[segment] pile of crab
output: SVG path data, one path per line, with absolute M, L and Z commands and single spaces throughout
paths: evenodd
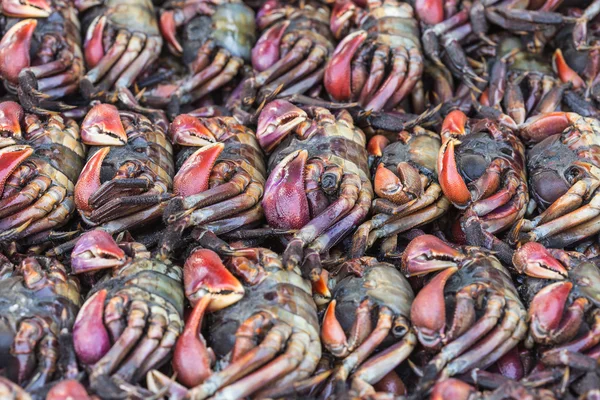
M 600 0 L 0 0 L 0 399 L 244 399 L 248 398 L 389 399 L 600 399 Z

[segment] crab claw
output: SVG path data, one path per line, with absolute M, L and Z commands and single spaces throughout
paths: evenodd
M 398 175 L 386 168 L 383 163 L 380 163 L 376 171 L 374 179 L 374 189 L 376 194 L 380 197 L 397 204 L 404 204 L 418 197 L 422 194 L 423 190 L 419 172 L 412 166 L 405 162 L 400 162 L 397 167 Z
M 126 144 L 128 139 L 120 117 L 118 109 L 114 105 L 108 104 L 97 104 L 88 112 L 81 125 L 81 137 L 83 142 L 88 145 L 107 146 L 122 146 Z
M 1 103 L 0 104 L 0 132 L 5 134 L 0 136 L 0 147 L 5 147 L 12 144 L 15 144 L 15 138 L 21 138 L 22 136 L 21 124 L 24 114 L 24 110 L 18 103 L 11 101 L 6 101 Z
M 562 280 L 568 276 L 568 270 L 542 245 L 535 242 L 528 242 L 519 248 L 513 255 L 513 265 L 518 272 L 536 278 Z
M 104 305 L 107 295 L 107 289 L 102 289 L 91 296 L 84 304 L 80 310 L 75 321 L 73 329 L 73 341 L 76 354 L 80 362 L 87 365 L 93 365 L 105 355 L 109 350 L 111 345 L 108 332 L 104 325 L 103 319 L 104 309 Z
M 581 118 L 578 114 L 569 112 L 562 112 L 552 112 L 538 115 L 528 119 L 520 128 L 519 135 L 525 141 L 537 143 L 550 136 L 561 133 L 566 129 L 575 123 L 577 119 Z
M 385 148 L 389 145 L 390 141 L 385 136 L 381 135 L 374 135 L 369 141 L 367 145 L 367 150 L 369 155 L 375 157 L 381 157 Z
M 459 268 L 453 267 L 444 270 L 439 273 L 420 290 L 414 300 L 411 307 L 411 321 L 416 330 L 419 340 L 423 346 L 430 348 L 436 347 L 445 336 L 446 316 L 446 308 L 444 292 L 444 288 L 447 281 Z
M 281 40 L 289 25 L 289 20 L 273 26 L 263 33 L 252 50 L 252 64 L 255 70 L 261 72 L 272 66 L 276 62 L 280 59 L 280 52 Z
M 10 175 L 15 171 L 15 169 L 33 153 L 33 149 L 29 146 L 25 145 L 14 145 L 0 149 L 0 194 L 3 193 L 5 184 Z
M 174 11 L 165 11 L 161 13 L 160 18 L 159 24 L 160 30 L 167 43 L 170 50 L 177 56 L 181 56 L 183 52 L 183 49 L 176 36 L 177 27 L 174 16 Z
M 12 26 L 5 34 L 0 42 L 0 71 L 1 77 L 14 84 L 18 83 L 19 73 L 24 69 L 30 67 L 30 48 L 32 36 L 37 24 L 37 20 L 33 19 L 26 19 Z
M 202 320 L 207 309 L 212 302 L 210 297 L 203 297 L 195 305 L 192 313 L 186 322 L 185 327 L 174 348 L 172 363 L 173 369 L 177 376 L 178 381 L 188 387 L 193 387 L 198 385 L 205 381 L 212 373 L 211 367 L 212 359 L 211 355 L 204 339 L 201 334 Z
M 80 213 L 86 214 L 91 212 L 93 209 L 89 203 L 89 199 L 101 186 L 100 176 L 101 168 L 103 161 L 110 151 L 110 147 L 103 147 L 96 152 L 87 162 L 83 169 L 75 186 L 74 197 L 76 206 Z
M 431 395 L 431 400 L 468 400 L 476 397 L 477 391 L 470 385 L 458 379 L 452 378 L 448 378 L 437 382 L 433 388 Z
M 566 281 L 561 281 L 546 286 L 537 293 L 531 302 L 529 308 L 529 317 L 531 321 L 531 329 L 533 337 L 544 338 L 548 337 L 548 333 L 559 328 L 562 320 L 569 295 L 573 287 L 573 283 Z
M 209 178 L 213 167 L 218 157 L 225 147 L 223 143 L 219 142 L 199 149 L 190 156 L 181 167 L 175 176 L 173 182 L 173 189 L 175 194 L 181 196 L 185 197 L 200 193 L 208 189 L 209 183 Z
M 216 142 L 216 139 L 210 130 L 195 117 L 188 114 L 183 114 L 176 117 L 170 126 L 169 131 L 173 143 L 184 146 L 205 146 Z
M 92 23 L 88 29 L 85 40 L 84 49 L 85 62 L 90 70 L 95 67 L 105 55 L 103 40 L 103 35 L 106 24 L 107 16 L 98 16 Z
M 466 133 L 466 126 L 468 118 L 462 111 L 458 110 L 452 110 L 445 118 L 442 124 L 441 132 L 440 133 L 443 138 L 456 137 L 464 136 Z
M 350 22 L 352 18 L 356 12 L 356 5 L 353 0 L 339 0 L 335 2 L 333 9 L 331 13 L 330 22 L 330 30 L 333 34 L 335 38 L 339 39 L 345 36 L 350 26 Z
M 68 399 L 87 400 L 91 399 L 83 385 L 74 379 L 66 380 L 60 382 L 51 388 L 47 395 L 46 400 L 63 400 Z
M 360 30 L 350 34 L 343 39 L 338 45 L 325 69 L 324 84 L 327 91 L 335 100 L 342 102 L 347 102 L 352 100 L 351 84 L 352 74 L 351 63 L 356 53 L 367 37 L 367 31 Z
M 569 81 L 574 89 L 579 89 L 585 86 L 585 82 L 567 63 L 562 53 L 561 49 L 556 49 L 556 50 L 553 56 L 553 65 L 556 72 L 558 76 L 563 83 L 568 83 Z
M 421 235 L 412 240 L 408 245 L 405 250 L 402 257 L 402 271 L 409 276 L 417 276 L 457 266 L 457 262 L 463 259 L 464 255 L 458 250 L 453 248 L 435 236 L 431 235 Z
M 235 278 L 223 264 L 220 258 L 215 252 L 205 249 L 197 249 L 188 257 L 184 265 L 184 282 L 185 292 L 190 302 L 194 305 L 204 298 L 211 298 L 210 304 L 205 305 L 208 312 L 220 310 L 227 307 L 239 301 L 244 295 L 244 289 L 240 282 Z
M 46 18 L 50 16 L 52 9 L 48 1 L 44 0 L 3 0 L 0 5 L 2 12 L 5 16 L 17 18 Z
M 72 252 L 71 259 L 72 272 L 75 274 L 109 268 L 119 267 L 125 264 L 127 259 L 124 252 L 107 232 L 99 230 L 93 230 L 82 235 L 78 240 Z
M 297 107 L 288 101 L 282 100 L 275 100 L 266 105 L 260 114 L 257 125 L 256 135 L 260 145 L 268 153 L 271 151 L 291 132 L 299 125 L 307 120 L 308 117 L 305 111 Z
M 441 0 L 416 0 L 414 4 L 415 11 L 420 21 L 428 25 L 434 25 L 440 23 L 444 20 L 444 2 Z
M 450 139 L 441 146 L 438 158 L 439 183 L 445 196 L 458 208 L 463 208 L 467 206 L 471 200 L 471 194 L 464 180 L 458 170 L 455 155 L 454 145 L 455 139 Z
M 299 150 L 290 154 L 278 163 L 269 176 L 265 184 L 265 193 L 263 197 L 262 204 L 266 218 L 270 225 L 276 228 L 291 229 L 298 229 L 307 224 L 310 220 L 309 207 L 305 189 L 305 169 L 308 153 L 306 150 Z

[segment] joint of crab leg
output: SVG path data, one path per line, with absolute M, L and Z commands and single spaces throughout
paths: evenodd
M 124 252 L 107 232 L 99 230 L 93 230 L 82 235 L 77 242 L 72 252 L 71 259 L 72 272 L 75 274 L 109 268 L 119 267 L 125 264 L 127 258 Z
M 419 291 L 412 304 L 411 309 L 411 320 L 417 332 L 419 340 L 423 346 L 431 348 L 437 346 L 443 339 L 445 335 L 446 317 L 446 308 L 444 294 L 444 288 L 447 281 L 459 268 L 453 267 L 440 272 Z
M 173 11 L 165 11 L 161 13 L 159 23 L 160 30 L 168 45 L 170 50 L 177 55 L 181 55 L 183 53 L 183 49 L 176 36 L 176 24 Z
M 3 0 L 0 5 L 3 14 L 9 17 L 20 18 L 48 18 L 52 12 L 51 5 L 45 0 L 28 0 L 24 2 L 20 0 Z
M 404 204 L 419 197 L 423 192 L 421 180 L 419 172 L 412 166 L 405 162 L 400 162 L 397 167 L 398 175 L 388 169 L 381 163 L 377 168 L 374 179 L 374 189 L 376 194 L 380 197 L 391 201 L 397 204 Z
M 261 36 L 252 50 L 252 64 L 255 70 L 261 72 L 272 66 L 276 62 L 280 59 L 280 47 L 282 38 L 288 27 L 290 22 L 286 21 L 275 25 L 270 28 Z
M 354 56 L 367 37 L 367 31 L 358 31 L 349 35 L 339 43 L 330 60 L 325 70 L 324 80 L 324 84 L 327 91 L 336 101 L 341 101 L 346 102 L 352 100 L 351 83 L 351 63 Z
M 229 306 L 239 301 L 244 295 L 244 289 L 240 282 L 235 278 L 223 264 L 219 256 L 211 250 L 203 249 L 196 249 L 187 259 L 184 265 L 184 283 L 185 293 L 189 300 L 194 305 L 203 298 L 207 297 L 211 299 L 210 303 L 205 306 L 208 312 L 219 310 Z
M 513 260 L 513 264 L 515 268 L 519 273 L 523 273 L 529 276 L 537 278 L 563 280 L 568 276 L 568 270 L 554 257 L 550 253 L 543 245 L 535 242 L 528 242 L 522 246 L 514 253 Z
M 567 63 L 560 49 L 556 49 L 556 50 L 553 56 L 553 66 L 559 77 L 561 81 L 565 83 L 570 82 L 574 89 L 579 89 L 585 86 L 585 82 Z
M 101 167 L 104 159 L 110 151 L 110 147 L 103 147 L 96 152 L 88 161 L 84 167 L 75 186 L 74 195 L 74 199 L 78 210 L 82 213 L 88 213 L 93 210 L 89 203 L 90 197 L 101 187 L 100 175 Z
M 438 162 L 439 182 L 445 196 L 458 208 L 464 208 L 471 202 L 471 194 L 464 180 L 458 170 L 456 161 L 454 148 L 456 139 L 451 139 L 443 144 L 440 149 L 440 154 L 438 158 Z
M 217 140 L 207 127 L 196 118 L 188 114 L 182 114 L 175 118 L 169 128 L 169 132 L 173 142 L 183 146 L 205 146 L 216 142 Z
M 421 21 L 428 25 L 435 25 L 442 22 L 444 19 L 444 2 L 440 0 L 416 0 L 414 4 L 415 11 L 420 21 Z
M 432 235 L 422 235 L 412 240 L 406 248 L 403 254 L 402 261 L 402 271 L 409 276 L 417 276 L 449 268 L 456 267 L 458 262 L 464 258 L 463 253 L 451 247 L 438 238 Z
M 288 101 L 282 100 L 275 100 L 266 105 L 260 114 L 257 125 L 256 136 L 261 147 L 268 153 L 272 150 L 291 132 L 299 125 L 307 120 L 308 117 L 305 111 L 297 107 Z
M 309 207 L 305 189 L 305 168 L 309 153 L 305 150 L 299 150 L 290 154 L 278 163 L 269 176 L 265 184 L 265 189 L 262 203 L 264 210 L 265 216 L 270 225 L 277 228 L 298 229 L 307 224 L 310 220 Z M 290 207 L 291 203 L 295 206 Z
M 84 55 L 87 67 L 91 69 L 95 67 L 105 55 L 103 40 L 103 34 L 106 23 L 106 16 L 99 16 L 93 21 L 91 26 L 86 35 L 84 49 Z
M 209 178 L 213 167 L 217 159 L 225 147 L 223 143 L 219 142 L 201 148 L 195 152 L 187 159 L 173 179 L 173 190 L 176 195 L 187 197 L 193 195 L 203 192 L 208 189 L 209 183 Z
M 81 131 L 81 137 L 83 142 L 88 145 L 109 146 L 122 146 L 126 144 L 128 139 L 120 117 L 118 109 L 114 105 L 108 104 L 97 104 L 90 110 L 82 122 Z
M 27 19 L 17 23 L 10 28 L 2 38 L 0 42 L 0 75 L 5 79 L 14 84 L 18 84 L 19 73 L 24 69 L 30 66 L 30 48 L 32 36 L 37 25 L 37 20 L 33 19 Z
M 211 297 L 202 297 L 195 305 L 192 313 L 186 323 L 185 327 L 174 348 L 172 364 L 174 371 L 177 375 L 178 381 L 188 387 L 193 387 L 198 385 L 205 381 L 212 373 L 211 366 L 213 359 L 212 354 L 206 345 L 206 343 L 200 332 L 204 315 L 211 303 Z
M 93 365 L 103 357 L 109 350 L 111 345 L 108 332 L 104 325 L 103 319 L 104 311 L 104 305 L 107 295 L 107 289 L 102 289 L 91 296 L 85 303 L 80 310 L 75 321 L 73 329 L 73 339 L 75 351 L 80 362 L 87 365 Z

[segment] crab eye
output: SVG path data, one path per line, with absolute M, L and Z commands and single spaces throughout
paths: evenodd
M 483 156 L 474 154 L 465 154 L 460 157 L 459 164 L 460 171 L 467 182 L 471 182 L 481 177 L 487 168 L 489 164 L 487 160 Z
M 556 171 L 550 170 L 546 170 L 532 176 L 531 185 L 536 198 L 542 202 L 539 204 L 545 208 L 553 203 L 561 196 L 566 193 L 569 188 L 568 183 Z

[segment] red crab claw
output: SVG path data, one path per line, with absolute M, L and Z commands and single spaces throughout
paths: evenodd
M 561 49 L 556 49 L 556 50 L 553 56 L 553 66 L 558 76 L 562 82 L 566 83 L 570 82 L 574 89 L 579 89 L 585 86 L 585 82 L 567 63 L 562 53 Z
M 434 25 L 440 23 L 444 20 L 444 2 L 441 0 L 416 0 L 414 4 L 415 4 L 415 11 L 420 20 L 426 24 L 430 25 Z
M 267 153 L 271 152 L 285 137 L 308 118 L 306 112 L 287 101 L 283 100 L 275 100 L 266 105 L 260 114 L 257 125 L 256 135 L 260 145 Z
M 289 20 L 273 26 L 263 33 L 252 50 L 252 63 L 255 70 L 261 72 L 272 66 L 276 62 L 280 59 L 280 52 L 281 40 L 289 25 Z
M 431 394 L 431 400 L 468 400 L 475 397 L 477 391 L 470 385 L 458 379 L 453 378 L 450 378 L 436 382 Z
M 87 162 L 83 169 L 75 186 L 74 196 L 77 209 L 84 214 L 90 213 L 93 209 L 89 203 L 89 198 L 100 188 L 101 184 L 100 177 L 101 167 L 104 159 L 110 151 L 110 147 L 103 147 L 96 152 Z
M 426 274 L 448 268 L 456 267 L 458 262 L 464 258 L 463 253 L 447 244 L 435 236 L 431 235 L 421 235 L 412 240 L 408 245 L 405 250 L 402 257 L 402 269 L 404 273 L 410 276 L 417 276 Z
M 194 310 L 187 321 L 183 332 L 175 346 L 172 364 L 179 381 L 188 387 L 192 387 L 200 384 L 212 374 L 211 367 L 214 357 L 211 351 L 206 347 L 206 343 L 201 334 L 202 321 L 206 311 L 217 311 L 237 302 L 244 296 L 244 289 L 240 282 L 228 271 L 217 254 L 212 251 L 204 249 L 196 249 L 184 263 L 184 283 L 186 296 L 194 306 Z
M 441 134 L 444 140 L 438 155 L 438 162 L 439 182 L 445 196 L 458 208 L 466 207 L 471 200 L 471 194 L 464 180 L 458 170 L 456 161 L 454 148 L 456 142 L 461 143 L 455 137 L 465 134 L 465 128 L 466 116 L 461 111 L 455 110 L 449 114 L 443 122 Z
M 379 164 L 374 177 L 374 189 L 376 194 L 380 197 L 391 201 L 397 204 L 403 204 L 418 197 L 423 191 L 421 180 L 419 173 L 416 169 L 406 162 L 400 162 L 397 167 L 398 175 L 386 168 L 383 163 Z
M 383 154 L 383 150 L 389 145 L 390 141 L 385 136 L 381 135 L 374 135 L 369 141 L 367 145 L 367 150 L 370 155 L 376 157 L 381 157 Z
M 0 149 L 0 194 L 3 193 L 5 184 L 10 175 L 15 171 L 15 169 L 33 153 L 33 149 L 26 145 L 14 145 Z
M 17 23 L 8 30 L 0 42 L 0 73 L 3 78 L 14 84 L 18 84 L 18 77 L 20 72 L 24 69 L 30 67 L 30 46 L 33 33 L 37 25 L 37 20 L 33 19 L 27 19 Z
M 327 91 L 335 100 L 342 102 L 347 102 L 352 100 L 351 83 L 352 74 L 351 63 L 354 56 L 368 36 L 366 31 L 361 30 L 352 33 L 345 37 L 338 45 L 325 69 L 324 84 Z
M 566 305 L 571 291 L 573 287 L 573 283 L 566 281 L 561 281 L 546 286 L 537 293 L 531 302 L 529 308 L 529 317 L 531 321 L 531 326 L 532 336 L 540 338 L 547 337 L 549 332 L 560 329 Z
M 8 17 L 23 18 L 45 18 L 51 15 L 52 9 L 48 1 L 44 0 L 2 0 L 1 5 L 2 13 Z
M 528 242 L 519 248 L 513 255 L 513 265 L 518 272 L 536 278 L 562 280 L 568 276 L 568 270 L 542 245 L 535 242 Z
M 184 146 L 205 146 L 216 142 L 217 140 L 208 128 L 196 118 L 188 114 L 183 114 L 176 117 L 173 121 L 169 129 L 169 132 L 174 143 Z
M 81 137 L 83 142 L 88 145 L 107 146 L 122 146 L 126 144 L 128 140 L 127 135 L 121 121 L 118 109 L 114 105 L 108 104 L 97 104 L 88 112 L 81 125 Z
M 72 252 L 71 259 L 72 270 L 74 274 L 99 270 L 102 269 L 119 267 L 125 264 L 127 260 L 126 256 L 124 252 L 107 232 L 99 230 L 93 230 L 82 235 L 78 240 Z
M 102 289 L 91 296 L 84 304 L 80 310 L 75 321 L 73 329 L 73 341 L 76 354 L 80 362 L 87 365 L 93 365 L 105 355 L 109 350 L 111 345 L 108 332 L 104 325 L 103 319 L 104 311 L 104 306 L 107 296 L 107 289 Z
M 167 43 L 170 50 L 176 55 L 180 56 L 183 52 L 183 48 L 179 42 L 177 38 L 177 27 L 176 22 L 174 16 L 174 11 L 168 11 L 161 12 L 159 24 L 160 30 Z
M 291 229 L 299 229 L 308 223 L 310 219 L 309 208 L 305 190 L 305 169 L 308 153 L 306 150 L 299 150 L 290 154 L 278 163 L 269 176 L 265 184 L 265 191 L 262 202 L 266 218 L 270 225 L 276 228 Z
M 192 154 L 185 162 L 175 176 L 173 182 L 173 189 L 175 194 L 181 196 L 185 197 L 200 193 L 208 189 L 209 183 L 209 178 L 213 167 L 218 157 L 225 147 L 223 143 L 219 142 L 201 148 Z
M 84 47 L 84 51 L 85 61 L 89 70 L 95 67 L 105 55 L 103 40 L 103 35 L 107 20 L 106 16 L 98 16 L 92 23 L 88 29 L 86 35 Z
M 525 141 L 537 143 L 550 136 L 561 133 L 575 123 L 580 117 L 578 114 L 569 112 L 562 112 L 552 112 L 538 115 L 528 119 L 520 128 L 519 135 Z
M 63 400 L 67 399 L 80 400 L 90 400 L 91 398 L 88 394 L 83 385 L 79 382 L 75 380 L 71 379 L 69 380 L 65 380 L 60 382 L 54 386 L 50 390 L 47 395 L 46 400 Z
M 197 249 L 188 257 L 184 265 L 184 286 L 186 295 L 193 306 L 201 299 L 208 296 L 212 300 L 206 309 L 210 312 L 219 310 L 238 302 L 244 295 L 244 289 L 240 282 L 235 278 L 223 264 L 219 256 L 214 251 L 203 249 Z
M 351 0 L 339 0 L 335 2 L 333 9 L 331 13 L 330 22 L 330 30 L 337 39 L 344 37 L 350 26 L 351 20 L 356 12 L 356 4 Z
M 6 101 L 1 103 L 0 104 L 0 132 L 3 133 L 0 137 L 0 147 L 5 147 L 16 143 L 14 139 L 22 137 L 21 122 L 24 115 L 24 110 L 18 103 L 11 101 Z
M 411 309 L 411 321 L 416 330 L 419 340 L 423 346 L 430 348 L 436 347 L 441 342 L 445 335 L 446 319 L 446 308 L 444 292 L 444 288 L 447 281 L 458 269 L 457 267 L 451 267 L 440 272 L 432 279 L 419 291 L 412 304 Z

